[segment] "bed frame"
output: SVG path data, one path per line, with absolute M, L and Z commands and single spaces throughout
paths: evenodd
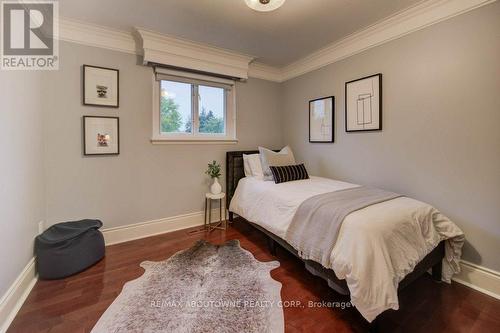
M 336 276 L 333 270 L 325 268 L 320 264 L 313 261 L 301 259 L 295 249 L 284 240 L 256 224 L 245 220 L 248 223 L 266 235 L 270 252 L 274 255 L 276 254 L 276 245 L 278 244 L 285 249 L 303 261 L 310 272 L 326 280 L 331 288 L 342 294 L 348 294 L 349 292 L 345 280 L 339 280 Z M 444 254 L 444 240 L 440 244 L 417 264 L 413 272 L 407 275 L 399 284 L 399 290 L 403 289 L 427 271 L 432 269 L 432 278 L 436 281 L 441 281 L 442 261 Z M 226 199 L 228 208 L 240 179 L 244 177 L 243 154 L 255 154 L 259 151 L 231 151 L 226 153 L 226 190 L 227 194 Z M 229 210 L 229 220 L 234 221 L 234 213 Z

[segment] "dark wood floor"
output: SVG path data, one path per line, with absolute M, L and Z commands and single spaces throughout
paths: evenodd
M 7 332 L 60 332 L 69 333 L 90 331 L 101 315 L 119 293 L 125 283 L 142 275 L 143 269 L 139 267 L 139 263 L 146 260 L 158 261 L 166 259 L 176 252 L 189 247 L 198 239 L 205 238 L 214 243 L 220 243 L 232 239 L 239 239 L 243 248 L 252 252 L 259 261 L 279 260 L 282 265 L 271 273 L 272 277 L 282 283 L 282 299 L 306 304 L 310 301 L 349 301 L 346 297 L 333 292 L 324 281 L 309 274 L 300 261 L 282 249 L 278 249 L 276 258 L 268 253 L 264 236 L 259 232 L 243 222 L 239 221 L 226 231 L 215 231 L 210 234 L 196 233 L 194 228 L 107 247 L 106 257 L 95 266 L 75 276 L 55 281 L 38 281 Z M 500 332 L 500 301 L 456 283 L 450 285 L 433 282 L 429 276 L 423 276 L 400 294 L 400 311 L 388 311 L 381 316 L 380 332 Z M 355 309 L 310 308 L 306 307 L 284 308 L 286 332 L 365 332 L 369 327 Z

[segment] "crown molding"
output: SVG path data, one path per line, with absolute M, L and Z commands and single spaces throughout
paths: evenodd
M 135 39 L 131 33 L 113 29 L 80 21 L 66 19 L 62 17 L 59 21 L 59 40 L 90 46 L 102 48 L 132 54 L 136 54 L 137 52 Z
M 304 58 L 290 64 L 283 68 L 283 79 L 284 81 L 294 78 L 351 56 L 401 37 L 453 17 L 467 12 L 485 5 L 495 2 L 497 0 L 427 0 L 393 15 L 377 23 L 348 36 L 317 51 Z
M 163 59 L 168 62 L 174 62 L 182 67 L 192 68 L 205 71 L 233 73 L 229 75 L 243 78 L 252 77 L 277 82 L 283 82 L 323 67 L 432 25 L 491 3 L 497 0 L 428 0 L 419 3 L 325 47 L 299 60 L 280 68 L 257 62 L 252 62 L 253 57 L 227 50 L 170 36 L 163 35 L 143 29 L 139 29 L 146 38 L 146 44 L 130 32 L 122 31 L 78 21 L 61 18 L 59 26 L 59 39 L 65 41 L 133 54 L 144 55 L 153 58 Z
M 251 62 L 249 69 L 249 76 L 253 78 L 261 79 L 280 83 L 284 81 L 284 73 L 281 68 L 275 67 L 261 63 L 257 62 Z

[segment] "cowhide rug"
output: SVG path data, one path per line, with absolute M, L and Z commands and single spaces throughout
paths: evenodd
M 192 248 L 178 252 L 165 261 L 153 262 L 147 261 L 140 264 L 146 272 L 137 279 L 126 283 L 120 294 L 102 316 L 93 329 L 92 333 L 130 332 L 284 332 L 284 322 L 280 296 L 281 284 L 271 278 L 270 271 L 280 266 L 278 262 L 260 262 L 249 252 L 241 248 L 238 240 L 231 240 L 220 246 L 213 245 L 205 241 L 198 241 Z

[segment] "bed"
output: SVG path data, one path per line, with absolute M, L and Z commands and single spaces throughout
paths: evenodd
M 303 260 L 308 271 L 326 280 L 331 288 L 342 294 L 350 294 L 352 302 L 367 321 L 373 322 L 379 314 L 388 309 L 398 309 L 399 305 L 397 295 L 398 290 L 403 289 L 421 275 L 430 270 L 435 280 L 449 282 L 452 274 L 459 270 L 458 264 L 464 239 L 462 231 L 433 207 L 411 198 L 400 197 L 373 205 L 351 213 L 346 216 L 341 226 L 340 233 L 331 253 L 331 265 L 321 264 L 314 260 L 309 260 L 285 239 L 287 231 L 299 205 L 309 198 L 319 194 L 333 192 L 355 187 L 359 185 L 318 177 L 281 184 L 245 176 L 243 168 L 243 154 L 255 154 L 259 151 L 233 151 L 226 154 L 226 180 L 227 202 L 230 221 L 235 213 L 267 236 L 270 251 L 274 254 L 277 244 Z M 366 223 L 367 220 L 377 220 L 379 223 Z M 385 232 L 379 232 L 378 228 L 385 228 Z M 410 236 L 422 233 L 422 237 Z

